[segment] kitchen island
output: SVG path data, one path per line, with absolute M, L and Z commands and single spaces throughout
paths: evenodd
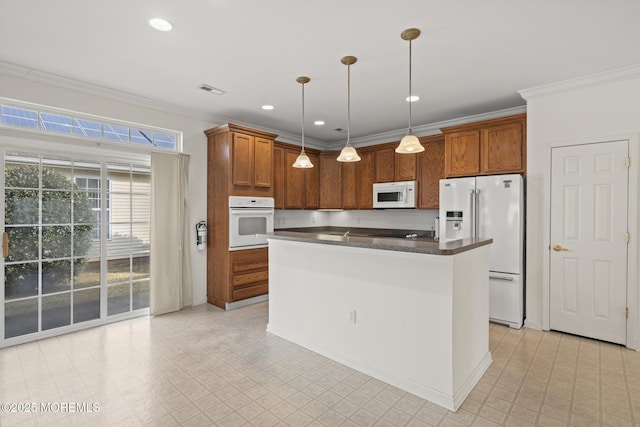
M 467 239 L 444 243 L 435 242 L 431 239 L 406 239 L 277 231 L 269 234 L 269 320 L 267 331 L 453 411 L 457 410 L 492 361 L 489 350 L 488 321 L 489 317 L 488 272 L 490 239 Z

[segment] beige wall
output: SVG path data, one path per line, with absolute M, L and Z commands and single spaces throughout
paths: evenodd
M 528 118 L 527 155 L 527 188 L 526 301 L 526 326 L 541 329 L 543 325 L 543 298 L 544 264 L 549 255 L 546 233 L 548 226 L 548 216 L 544 207 L 549 198 L 547 183 L 549 166 L 547 158 L 550 146 L 570 142 L 602 141 L 614 138 L 637 136 L 640 132 L 640 66 L 596 76 L 590 76 L 570 82 L 561 83 L 543 88 L 534 88 L 521 92 L 527 103 Z M 631 238 L 637 252 L 638 237 Z M 638 283 L 634 282 L 628 285 L 637 290 Z M 636 266 L 639 259 L 629 259 Z M 631 159 L 637 167 L 639 159 Z M 639 301 L 634 301 L 636 308 Z

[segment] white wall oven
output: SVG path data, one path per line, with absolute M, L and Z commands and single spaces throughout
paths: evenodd
M 267 239 L 262 234 L 274 231 L 274 199 L 265 197 L 257 197 L 229 196 L 229 250 L 236 250 L 249 249 L 267 246 Z

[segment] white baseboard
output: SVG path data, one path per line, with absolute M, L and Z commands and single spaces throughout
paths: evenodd
M 527 328 L 539 330 L 543 330 L 541 322 L 537 321 L 533 321 L 525 318 L 524 327 Z

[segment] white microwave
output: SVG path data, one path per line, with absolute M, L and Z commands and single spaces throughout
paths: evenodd
M 373 209 L 379 209 L 416 208 L 417 189 L 416 191 L 417 184 L 416 181 L 404 181 L 400 182 L 376 183 L 373 184 Z

